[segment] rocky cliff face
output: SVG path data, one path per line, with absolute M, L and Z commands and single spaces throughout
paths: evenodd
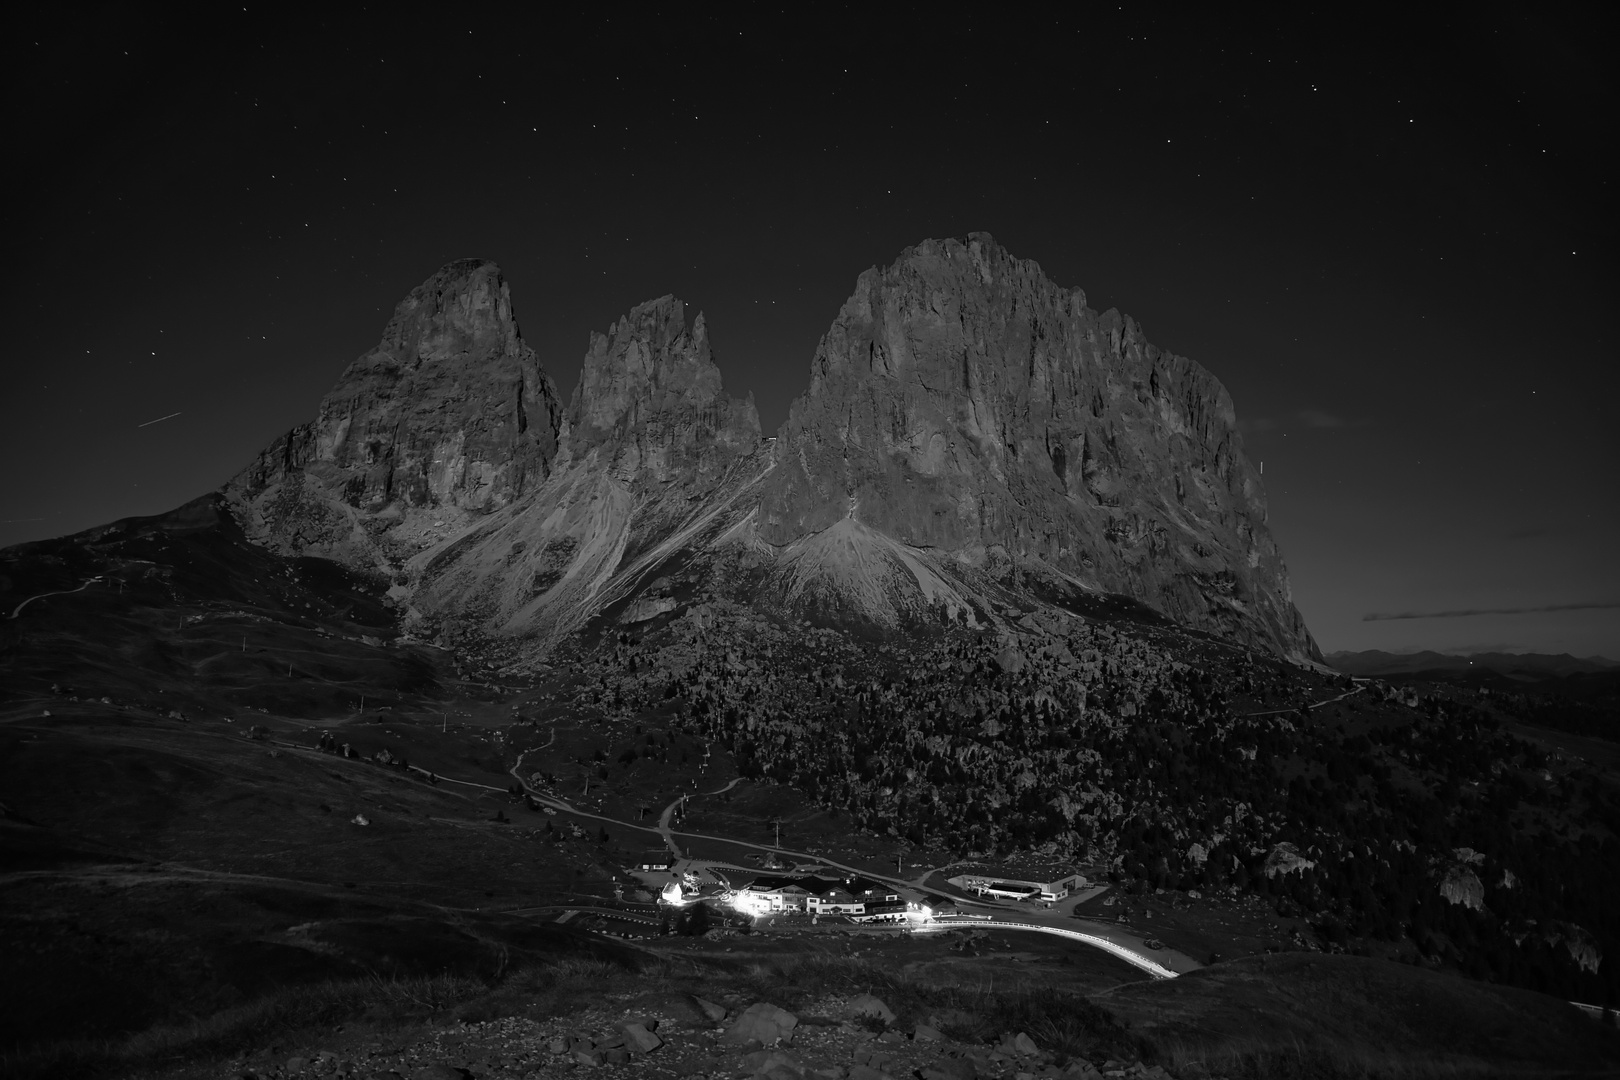
M 724 395 L 703 319 L 669 296 L 640 305 L 592 341 L 567 410 L 516 329 L 505 284 L 492 263 L 449 264 L 400 304 L 380 346 L 356 361 L 322 402 L 318 418 L 281 438 L 225 489 L 239 520 L 261 542 L 389 572 L 414 619 L 522 641 L 538 655 L 599 614 L 628 620 L 681 607 L 680 592 L 732 596 L 762 609 L 881 626 L 994 623 L 1014 610 L 1109 593 L 1129 595 L 1182 622 L 1303 659 L 1316 650 L 1289 598 L 1285 568 L 1266 528 L 1263 490 L 1244 457 L 1231 403 L 1218 381 L 1194 362 L 1156 350 L 1128 317 L 1090 311 L 1080 290 L 1061 288 L 984 236 L 918 244 L 888 268 L 867 271 L 814 355 L 810 385 L 774 443 L 762 441 L 754 404 Z
M 753 453 L 760 444 L 759 420 L 751 395 L 742 403 L 722 395 L 720 371 L 712 359 L 704 317 L 700 313 L 688 327 L 683 303 L 670 295 L 635 307 L 605 335 L 593 333 L 569 413 L 563 442 L 576 460 L 596 449 L 606 454 L 603 466 L 625 482 L 712 481 L 740 456 Z
M 495 264 L 470 259 L 446 265 L 400 304 L 379 346 L 355 361 L 321 402 L 318 418 L 280 438 L 225 488 L 225 497 L 250 537 L 286 553 L 319 555 L 388 575 L 414 626 L 517 637 L 541 653 L 640 584 L 648 571 L 705 529 L 728 528 L 748 512 L 749 480 L 767 468 L 754 403 L 725 397 L 702 315 L 689 323 L 682 302 L 669 296 L 641 305 L 591 341 L 578 386 L 567 410 L 517 330 L 506 285 Z
M 410 293 L 395 311 L 378 346 L 352 363 L 321 402 L 317 418 L 277 440 L 227 486 L 227 493 L 252 534 L 296 550 L 353 560 L 378 521 L 387 526 L 440 513 L 485 513 L 511 504 L 545 480 L 555 456 L 562 406 L 554 386 L 520 336 L 506 283 L 495 263 L 465 259 L 446 266 Z
M 1220 382 L 1196 363 L 1150 345 L 1134 321 L 1112 310 L 1100 315 L 1086 306 L 1084 292 L 1051 283 L 1034 262 L 1013 258 L 984 234 L 965 240 L 927 241 L 905 252 L 891 267 L 866 271 L 814 355 L 809 391 L 797 401 L 777 443 L 777 464 L 761 503 L 758 534 L 772 545 L 789 546 L 848 522 L 893 539 L 935 562 L 946 577 L 974 570 L 1006 585 L 1062 582 L 1138 598 L 1180 622 L 1302 657 L 1320 658 L 1291 600 L 1283 559 L 1268 531 L 1262 483 L 1244 456 L 1232 404 Z
M 408 567 L 415 603 L 426 612 L 475 613 L 481 629 L 525 639 L 542 652 L 605 609 L 629 600 L 666 561 L 684 555 L 749 512 L 744 495 L 768 462 L 762 454 L 757 413 L 752 402 L 725 397 L 701 313 L 689 326 L 682 302 L 666 297 L 637 306 L 605 335 L 593 334 L 571 406 L 558 431 L 560 452 L 545 483 L 515 503 L 468 525 L 444 542 L 412 558 Z

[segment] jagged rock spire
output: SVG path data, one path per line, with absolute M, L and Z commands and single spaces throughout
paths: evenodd
M 660 482 L 687 472 L 709 476 L 721 471 L 740 454 L 751 453 L 760 443 L 759 421 L 751 394 L 742 402 L 723 396 L 720 371 L 713 360 L 704 319 L 701 314 L 688 326 L 683 303 L 671 295 L 638 305 L 603 334 L 593 333 L 568 415 L 565 445 L 575 458 L 604 447 L 615 475 L 627 480 L 642 478 Z

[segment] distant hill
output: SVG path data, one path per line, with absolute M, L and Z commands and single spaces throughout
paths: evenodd
M 1504 675 L 1537 679 L 1556 678 L 1579 673 L 1606 672 L 1620 670 L 1620 663 L 1598 656 L 1580 658 L 1567 654 L 1514 654 L 1495 652 L 1464 655 L 1450 655 L 1429 651 L 1406 654 L 1397 654 L 1376 650 L 1356 652 L 1341 651 L 1328 654 L 1325 661 L 1335 669 L 1355 676 L 1370 677 L 1435 672 L 1462 674 L 1492 672 Z

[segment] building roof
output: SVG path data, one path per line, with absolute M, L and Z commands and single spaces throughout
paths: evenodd
M 770 891 L 795 887 L 814 893 L 818 893 L 827 886 L 840 884 L 838 879 L 810 876 L 782 875 L 758 875 L 741 888 L 757 891 Z
M 987 878 L 1000 882 L 1049 884 L 1083 873 L 1075 864 L 1012 860 L 996 864 L 970 863 L 949 867 L 942 873 L 948 877 L 969 876 Z

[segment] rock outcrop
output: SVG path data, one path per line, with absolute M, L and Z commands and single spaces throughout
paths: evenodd
M 1275 845 L 1267 855 L 1263 868 L 1264 875 L 1267 879 L 1315 868 L 1316 861 L 1305 858 L 1296 845 L 1290 842 L 1282 842 Z
M 353 363 L 322 402 L 317 419 L 279 439 L 225 489 L 246 533 L 283 551 L 320 555 L 389 573 L 415 618 L 523 641 L 538 655 L 599 613 L 634 622 L 678 612 L 666 571 L 679 564 L 693 592 L 747 592 L 747 602 L 788 614 L 892 628 L 914 623 L 981 626 L 1050 604 L 1123 593 L 1182 623 L 1303 659 L 1318 653 L 1290 599 L 1284 563 L 1266 527 L 1263 488 L 1244 456 L 1231 402 L 1218 381 L 1197 364 L 1152 347 L 1129 317 L 1089 310 L 1081 290 L 1062 288 L 979 233 L 966 240 L 927 241 L 863 275 L 812 359 L 811 381 L 776 440 L 762 440 L 754 402 L 724 395 L 704 319 L 668 296 L 640 305 L 592 341 L 567 409 L 517 330 L 506 286 L 494 264 L 469 260 L 447 265 L 401 303 L 380 345 Z
M 1482 910 L 1484 906 L 1484 886 L 1477 875 L 1465 866 L 1460 865 L 1449 868 L 1443 876 L 1439 888 L 1441 896 L 1451 904 L 1460 904 L 1472 910 Z

